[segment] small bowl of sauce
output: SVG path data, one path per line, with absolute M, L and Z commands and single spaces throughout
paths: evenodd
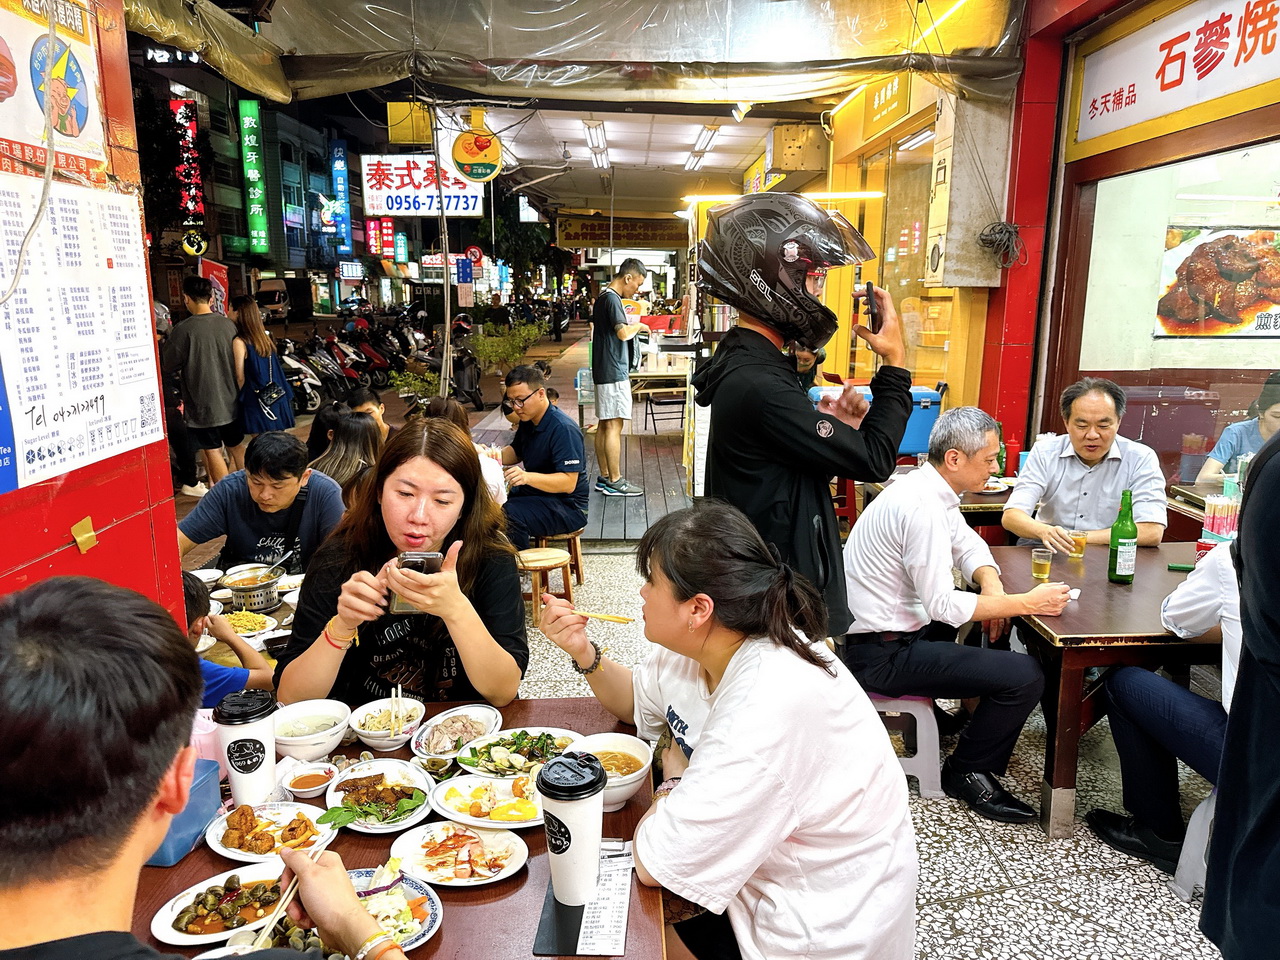
M 288 788 L 295 797 L 304 798 L 313 798 L 319 796 L 326 791 L 329 785 L 338 772 L 337 767 L 330 763 L 311 763 L 300 766 L 287 783 Z

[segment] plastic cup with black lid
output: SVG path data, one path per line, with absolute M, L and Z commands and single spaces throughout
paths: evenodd
M 537 776 L 537 789 L 542 801 L 553 894 L 558 903 L 570 906 L 584 905 L 594 898 L 598 879 L 602 829 L 604 790 L 608 777 L 598 758 L 591 754 L 570 752 L 546 762 Z
M 219 743 L 228 773 L 233 799 L 237 805 L 263 803 L 274 792 L 276 755 L 273 715 L 277 707 L 273 692 L 264 690 L 246 690 L 226 695 L 213 710 L 213 719 L 217 726 Z

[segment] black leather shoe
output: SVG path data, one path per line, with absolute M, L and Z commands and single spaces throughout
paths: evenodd
M 1163 840 L 1148 828 L 1136 823 L 1134 817 L 1128 817 L 1100 808 L 1089 811 L 1086 815 L 1086 821 L 1101 840 L 1117 851 L 1148 861 L 1165 873 L 1175 874 L 1183 843 Z
M 1038 818 L 1036 811 L 1009 793 L 992 773 L 986 772 L 959 773 L 953 769 L 949 758 L 943 765 L 941 783 L 944 793 L 951 798 L 963 800 L 979 815 L 990 820 L 1007 823 L 1028 823 Z
M 971 720 L 971 714 L 963 707 L 953 714 L 935 705 L 934 714 L 940 736 L 948 736 L 957 735 L 965 729 Z

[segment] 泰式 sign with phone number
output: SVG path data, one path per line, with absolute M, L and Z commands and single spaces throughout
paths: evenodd
M 364 208 L 366 215 L 429 216 L 439 215 L 442 191 L 444 213 L 451 216 L 480 217 L 484 214 L 484 186 L 461 176 L 449 160 L 439 161 L 435 156 L 424 154 L 400 154 L 396 155 L 365 155 L 361 157 Z

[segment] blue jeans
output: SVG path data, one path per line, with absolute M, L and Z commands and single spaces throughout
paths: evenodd
M 1123 787 L 1123 803 L 1138 823 L 1153 830 L 1161 839 L 1180 839 L 1185 830 L 1179 803 L 1177 762 L 1178 758 L 1212 783 L 1216 783 L 1225 739 L 1227 715 L 1220 702 L 1204 698 L 1153 672 L 1128 665 L 1108 674 L 1105 683 L 1111 728 L 1120 761 Z

